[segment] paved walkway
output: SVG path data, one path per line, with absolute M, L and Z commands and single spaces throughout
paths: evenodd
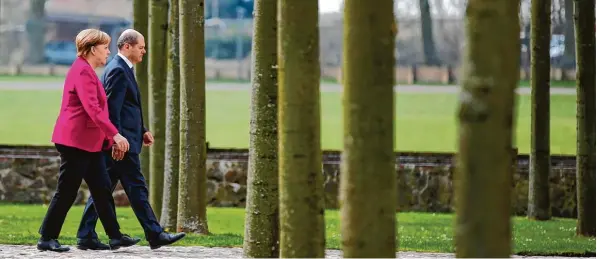
M 33 246 L 0 245 L 0 258 L 54 258 L 100 258 L 104 259 L 113 258 L 120 258 L 124 259 L 141 258 L 147 259 L 152 258 L 242 258 L 242 248 L 218 248 L 196 247 L 165 247 L 155 250 L 151 250 L 146 246 L 135 246 L 112 251 L 81 251 L 71 246 L 71 251 L 64 253 L 40 252 Z M 396 255 L 402 258 L 423 258 L 427 257 L 440 258 L 447 258 L 454 257 L 450 254 L 412 253 L 413 252 L 405 253 L 401 252 Z M 326 258 L 342 258 L 340 250 L 326 250 Z
M 4 89 L 17 90 L 52 90 L 61 89 L 62 85 L 62 81 L 0 81 L 0 90 Z M 460 91 L 460 87 L 456 85 L 398 85 L 394 88 L 397 93 L 427 93 L 431 94 L 438 93 L 457 93 Z M 207 90 L 238 91 L 246 91 L 250 89 L 250 83 L 241 83 L 225 82 L 221 83 L 207 82 Z M 555 87 L 550 89 L 552 95 L 575 95 L 577 91 L 573 88 L 563 88 Z M 342 88 L 341 84 L 326 83 L 322 83 L 321 88 L 322 92 L 340 92 Z M 522 95 L 529 95 L 531 88 L 525 87 L 523 88 L 518 88 L 517 92 Z
M 242 248 L 218 248 L 196 247 L 165 247 L 155 250 L 151 250 L 146 246 L 135 246 L 112 251 L 81 251 L 71 246 L 71 251 L 65 253 L 43 252 L 38 251 L 34 246 L 6 245 L 0 245 L 0 258 L 16 258 L 20 259 L 29 258 L 42 258 L 47 259 L 70 258 L 78 258 L 87 259 L 94 258 L 109 259 L 113 258 L 124 259 L 143 258 L 141 259 L 164 258 L 169 258 L 173 259 L 177 258 L 242 258 Z M 399 258 L 454 258 L 454 254 L 438 253 L 399 252 L 395 255 Z M 326 250 L 326 258 L 342 258 L 342 252 L 339 250 Z M 562 259 L 571 257 L 527 257 L 530 258 L 539 258 Z M 511 256 L 520 258 L 523 256 Z

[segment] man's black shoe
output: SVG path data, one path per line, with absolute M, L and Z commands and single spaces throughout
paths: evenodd
M 109 244 L 111 250 L 115 250 L 120 248 L 121 247 L 127 247 L 132 246 L 136 244 L 141 240 L 137 238 L 132 238 L 129 236 L 125 234 L 123 234 L 123 236 L 119 239 L 110 239 Z
M 106 244 L 101 243 L 100 239 L 94 238 L 84 238 L 86 239 L 79 238 L 77 242 L 77 248 L 81 250 L 110 250 L 110 246 Z
M 183 232 L 174 234 L 170 234 L 165 232 L 161 232 L 155 239 L 151 240 L 149 240 L 150 249 L 156 249 L 166 245 L 169 245 L 183 238 L 186 234 Z
M 50 239 L 40 238 L 38 241 L 37 245 L 37 249 L 41 251 L 65 252 L 66 252 L 70 250 L 70 248 L 65 246 L 61 246 L 59 242 L 55 239 Z

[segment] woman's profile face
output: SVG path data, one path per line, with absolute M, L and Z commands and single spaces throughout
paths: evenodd
M 107 62 L 107 60 L 111 52 L 110 53 L 109 47 L 109 43 L 105 44 L 101 44 L 94 46 L 94 49 L 93 54 L 98 61 L 98 63 L 102 65 L 103 67 Z

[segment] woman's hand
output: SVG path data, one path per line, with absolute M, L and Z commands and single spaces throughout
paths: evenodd
M 115 135 L 113 139 L 115 142 L 116 149 L 120 150 L 118 151 L 126 152 L 128 151 L 130 146 L 128 140 L 118 133 L 118 134 Z

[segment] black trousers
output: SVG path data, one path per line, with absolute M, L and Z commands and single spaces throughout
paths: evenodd
M 95 201 L 94 207 L 98 214 L 107 235 L 112 239 L 117 239 L 122 237 L 114 208 L 114 202 L 111 191 L 111 184 L 101 152 L 88 152 L 77 148 L 56 144 L 56 148 L 60 154 L 61 161 L 57 189 L 51 201 L 46 214 L 39 231 L 43 238 L 50 239 L 57 239 L 59 235 L 67 214 L 74 202 L 83 179 L 85 179 L 92 197 Z
M 106 151 L 104 155 L 112 185 L 110 190 L 114 190 L 119 180 L 129 200 L 131 206 L 138 220 L 145 232 L 145 236 L 148 241 L 153 240 L 163 231 L 149 203 L 149 197 L 148 190 L 144 176 L 141 172 L 139 155 L 134 153 L 126 153 L 124 159 L 120 161 L 114 161 L 111 155 L 111 151 Z M 77 234 L 77 238 L 97 238 L 97 234 L 95 228 L 98 216 L 93 207 L 97 202 L 94 198 L 90 197 L 85 208 L 81 222 Z

